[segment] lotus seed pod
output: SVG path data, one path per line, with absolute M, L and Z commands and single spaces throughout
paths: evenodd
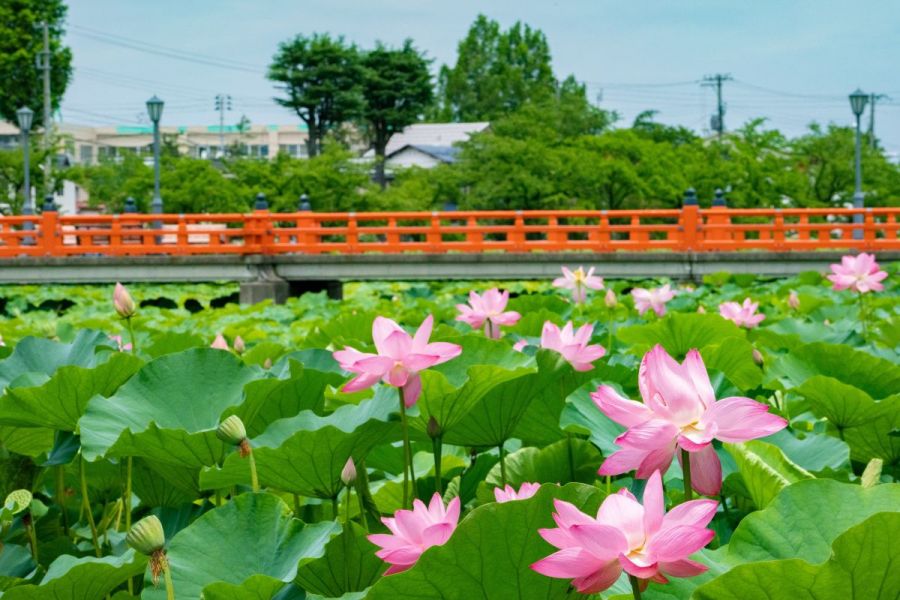
M 32 501 L 32 495 L 30 491 L 25 489 L 18 489 L 10 493 L 6 498 L 4 504 L 4 509 L 9 511 L 14 515 L 24 510 L 29 507 Z
M 241 419 L 236 415 L 231 415 L 220 423 L 216 431 L 217 437 L 224 442 L 236 446 L 240 445 L 246 440 L 247 436 L 245 427 Z
M 347 461 L 341 472 L 341 481 L 345 484 L 343 485 L 349 486 L 354 483 L 357 477 L 357 473 L 355 465 L 351 456 Z
M 162 549 L 165 544 L 165 537 L 163 528 L 159 519 L 154 515 L 150 515 L 135 523 L 126 535 L 126 543 L 136 551 L 147 556 L 151 556 L 156 552 Z
M 125 287 L 120 283 L 116 283 L 113 296 L 113 300 L 115 311 L 123 318 L 131 318 L 136 312 L 134 301 Z

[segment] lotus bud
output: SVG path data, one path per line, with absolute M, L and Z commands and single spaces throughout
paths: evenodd
M 430 416 L 426 427 L 426 431 L 430 438 L 436 438 L 442 435 L 442 429 L 440 425 L 437 421 L 434 416 Z
M 608 289 L 605 295 L 604 300 L 606 306 L 611 309 L 616 307 L 618 303 L 616 294 L 612 289 Z
M 523 339 L 519 339 L 513 346 L 513 350 L 514 350 L 518 352 L 523 352 L 525 348 L 528 344 L 527 340 Z
M 151 556 L 156 552 L 162 549 L 165 544 L 165 537 L 163 528 L 159 519 L 153 514 L 142 519 L 133 525 L 126 536 L 126 543 L 136 551 L 147 556 Z
M 246 350 L 245 342 L 240 335 L 235 337 L 233 344 L 233 348 L 236 353 L 241 354 Z
M 698 305 L 697 312 L 699 314 L 706 314 L 707 312 L 704 306 L 702 305 Z
M 356 468 L 352 457 L 348 458 L 348 459 L 341 472 L 340 478 L 344 485 L 349 486 L 353 484 L 356 480 L 357 474 Z
M 220 333 L 216 335 L 214 340 L 210 346 L 210 348 L 224 350 L 228 351 L 229 347 L 227 342 L 223 335 Z
M 753 360 L 758 366 L 762 366 L 764 362 L 764 358 L 762 354 L 758 349 L 754 348 L 752 352 L 752 356 Z
M 788 297 L 787 303 L 789 307 L 793 310 L 798 310 L 800 306 L 800 300 L 798 294 L 795 290 L 791 290 Z
M 263 368 L 267 370 L 271 369 L 273 364 L 271 358 L 266 358 L 263 364 Z
M 135 314 L 136 310 L 134 302 L 126 288 L 120 283 L 116 283 L 113 296 L 113 302 L 115 310 L 119 316 L 125 319 L 129 319 Z

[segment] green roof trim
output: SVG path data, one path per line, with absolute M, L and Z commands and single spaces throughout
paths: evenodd
M 220 128 L 221 127 L 217 125 L 207 126 L 207 132 L 212 133 L 240 133 L 240 128 L 236 125 L 226 125 Z
M 149 134 L 153 134 L 153 128 L 150 126 L 116 126 L 116 134 L 126 135 Z

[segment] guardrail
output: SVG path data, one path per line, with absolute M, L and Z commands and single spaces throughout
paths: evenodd
M 50 210 L 38 216 L 0 217 L 0 257 L 98 255 L 120 256 L 137 255 L 390 253 L 514 252 L 518 253 L 575 251 L 602 252 L 657 250 L 694 252 L 713 251 L 762 250 L 778 251 L 839 249 L 875 251 L 900 249 L 900 208 L 830 209 L 736 209 L 721 207 L 703 209 L 690 205 L 680 209 L 663 210 L 577 211 L 477 211 L 360 213 L 273 213 L 263 210 L 245 214 L 142 214 L 62 216 Z

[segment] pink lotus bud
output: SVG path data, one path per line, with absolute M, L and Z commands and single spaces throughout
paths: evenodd
M 706 314 L 707 312 L 704 306 L 702 305 L 698 305 L 697 312 L 699 314 Z
M 752 356 L 753 360 L 758 366 L 762 366 L 764 362 L 764 358 L 762 354 L 758 349 L 754 348 L 752 352 Z
M 795 290 L 791 290 L 787 302 L 788 306 L 793 310 L 798 310 L 800 306 L 800 300 L 798 294 Z
M 224 350 L 230 350 L 227 342 L 223 335 L 219 332 L 213 342 L 210 346 L 210 348 Z
M 616 294 L 611 288 L 607 290 L 605 295 L 604 300 L 606 306 L 611 309 L 616 307 L 618 303 Z
M 273 365 L 271 358 L 266 358 L 263 364 L 263 368 L 267 370 L 272 368 L 272 363 Z
M 236 353 L 241 354 L 246 350 L 245 342 L 240 335 L 235 337 L 233 344 L 233 348 Z
M 347 486 L 352 485 L 355 481 L 357 477 L 357 473 L 355 465 L 351 456 L 345 464 L 341 472 L 341 481 Z
M 116 283 L 113 296 L 114 307 L 119 316 L 126 319 L 131 318 L 136 312 L 134 301 L 125 287 L 120 283 Z

